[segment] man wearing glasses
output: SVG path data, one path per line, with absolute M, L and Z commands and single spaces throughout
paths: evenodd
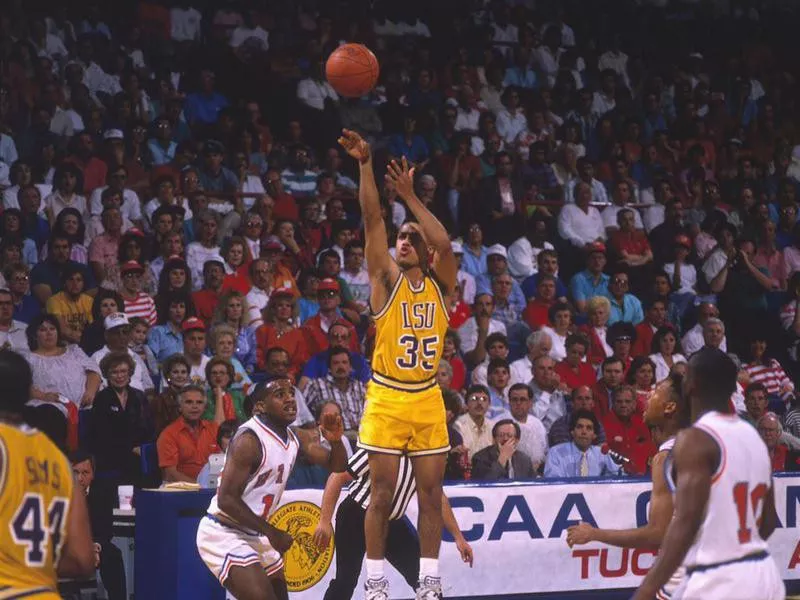
M 330 352 L 335 349 L 340 348 L 350 349 L 353 338 L 353 330 L 350 324 L 343 320 L 337 320 L 328 330 L 327 336 L 329 345 L 328 349 L 314 355 L 305 363 L 302 374 L 298 383 L 299 390 L 304 390 L 311 379 L 326 377 L 329 371 L 328 363 Z M 365 358 L 360 352 L 349 350 L 353 376 L 356 380 L 360 381 L 366 385 L 371 376 L 371 371 Z
M 617 322 L 623 321 L 631 323 L 635 326 L 641 323 L 644 319 L 644 314 L 641 302 L 638 298 L 629 292 L 629 277 L 626 272 L 618 269 L 612 275 L 610 280 L 608 297 L 611 305 L 610 316 L 608 322 L 609 326 Z
M 302 329 L 309 353 L 313 355 L 328 350 L 331 337 L 334 329 L 338 330 L 337 335 L 342 337 L 333 341 L 338 342 L 332 345 L 345 347 L 354 352 L 360 350 L 354 326 L 348 321 L 343 318 L 339 308 L 341 301 L 341 292 L 338 280 L 331 278 L 324 278 L 319 282 L 317 296 L 320 309 L 317 315 L 308 319 L 304 324 Z M 334 326 L 346 327 L 350 333 L 346 341 L 340 328 Z

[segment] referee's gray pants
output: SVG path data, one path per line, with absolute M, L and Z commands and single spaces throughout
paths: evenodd
M 348 496 L 338 507 L 336 515 L 336 525 L 334 535 L 336 551 L 336 574 L 325 593 L 324 600 L 351 600 L 357 584 L 366 550 L 364 524 L 366 511 Z M 405 515 L 402 519 L 389 521 L 388 533 L 386 543 L 386 560 L 399 571 L 412 589 L 416 589 L 418 583 L 420 551 L 417 533 Z

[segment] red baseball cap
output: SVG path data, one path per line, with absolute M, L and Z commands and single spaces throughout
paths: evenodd
M 144 273 L 144 268 L 139 262 L 134 260 L 130 260 L 122 264 L 120 268 L 120 273 L 124 275 L 129 272 L 137 271 L 141 273 Z
M 265 251 L 282 251 L 284 246 L 278 241 L 273 239 L 269 239 L 261 244 L 261 249 Z
M 340 287 L 337 281 L 332 278 L 323 278 L 319 283 L 318 287 L 318 291 L 333 291 L 340 292 Z
M 692 242 L 690 238 L 686 235 L 680 234 L 675 237 L 675 244 L 682 246 L 688 249 L 692 249 Z
M 205 324 L 202 320 L 196 317 L 190 317 L 183 321 L 181 328 L 184 333 L 197 329 L 204 330 L 206 329 Z
M 597 252 L 605 254 L 606 252 L 606 245 L 601 242 L 593 242 L 587 246 L 587 254 L 591 254 Z

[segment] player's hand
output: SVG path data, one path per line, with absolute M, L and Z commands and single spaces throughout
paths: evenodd
M 285 531 L 273 528 L 267 536 L 271 546 L 282 555 L 291 547 L 294 541 L 291 535 Z
M 472 568 L 474 559 L 473 551 L 469 543 L 462 537 L 456 541 L 456 546 L 461 556 L 462 561 L 469 564 L 470 568 Z
M 399 165 L 396 160 L 392 160 L 387 167 L 387 172 L 385 176 L 386 180 L 393 183 L 400 197 L 404 200 L 408 199 L 414 195 L 414 174 L 416 169 L 413 167 L 409 167 L 407 159 L 403 156 Z
M 330 442 L 340 442 L 344 433 L 343 421 L 341 416 L 337 414 L 330 414 L 330 413 L 323 416 L 322 422 L 320 425 L 320 431 L 325 439 Z
M 343 128 L 342 134 L 338 139 L 339 143 L 349 155 L 363 164 L 370 160 L 371 156 L 371 149 L 369 145 L 357 132 Z
M 587 543 L 593 541 L 595 528 L 590 524 L 583 522 L 579 522 L 579 524 L 568 527 L 567 542 L 570 548 L 576 545 L 582 545 Z
M 333 529 L 330 522 L 323 522 L 321 520 L 313 534 L 313 540 L 319 549 L 324 549 L 328 546 L 333 535 Z

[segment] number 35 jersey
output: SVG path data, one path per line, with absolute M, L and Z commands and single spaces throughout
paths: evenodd
M 372 314 L 376 324 L 376 338 L 372 361 L 373 379 L 384 386 L 406 392 L 419 392 L 436 386 L 435 376 L 442 354 L 445 334 L 448 326 L 448 315 L 443 295 L 436 282 L 427 275 L 415 290 L 407 278 L 401 274 L 393 288 L 385 305 L 379 312 Z
M 5 592 L 16 591 L 9 597 L 51 597 L 57 590 L 56 568 L 64 545 L 73 487 L 71 467 L 62 452 L 42 433 L 25 425 L 0 424 L 0 548 L 0 598 Z

